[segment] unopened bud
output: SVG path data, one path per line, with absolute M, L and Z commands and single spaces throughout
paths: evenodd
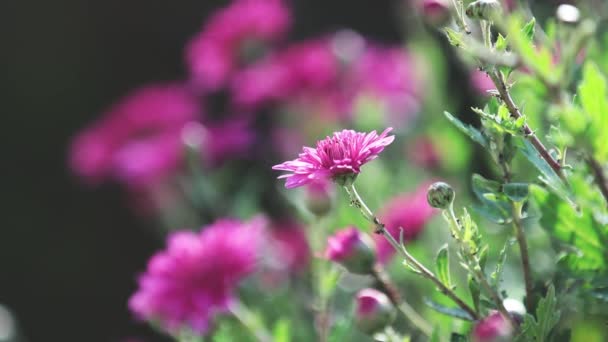
M 434 182 L 429 188 L 427 192 L 427 200 L 430 206 L 440 209 L 446 209 L 453 201 L 455 197 L 455 192 L 449 184 L 442 182 Z
M 350 227 L 339 231 L 328 238 L 327 247 L 325 251 L 325 258 L 341 264 L 350 272 L 358 274 L 367 274 L 371 273 L 375 262 L 375 253 L 370 239 L 364 234 L 354 227 Z
M 311 183 L 306 188 L 306 197 L 305 201 L 307 209 L 316 216 L 322 217 L 328 214 L 331 210 L 333 205 L 334 189 L 333 183 L 324 180 Z
M 367 334 L 373 334 L 381 331 L 393 322 L 396 314 L 395 309 L 386 295 L 378 290 L 369 288 L 359 291 L 356 297 L 356 304 L 355 321 L 358 329 Z
M 580 12 L 578 8 L 572 5 L 568 4 L 562 4 L 558 6 L 556 12 L 556 16 L 559 21 L 566 24 L 575 24 L 579 22 L 580 16 Z
M 501 313 L 497 312 L 494 312 L 485 318 L 477 323 L 473 330 L 473 342 L 506 342 L 512 340 L 513 329 L 507 319 L 503 317 Z
M 440 27 L 447 25 L 451 17 L 451 12 L 450 3 L 446 0 L 422 0 L 422 11 L 425 21 L 434 26 Z
M 346 173 L 340 174 L 333 176 L 332 180 L 337 184 L 340 186 L 348 186 L 353 184 L 357 177 L 357 174 L 353 172 L 350 172 Z
M 478 0 L 469 4 L 466 9 L 466 15 L 472 19 L 493 21 L 500 16 L 502 12 L 502 8 L 500 2 L 497 0 Z

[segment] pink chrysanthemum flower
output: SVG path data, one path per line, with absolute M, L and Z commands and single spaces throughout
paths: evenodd
M 239 281 L 252 272 L 256 265 L 260 238 L 265 220 L 255 219 L 247 224 L 234 219 L 222 219 L 206 227 L 199 233 L 184 231 L 173 233 L 168 239 L 167 248 L 150 259 L 147 270 L 139 279 L 139 290 L 129 299 L 129 308 L 141 319 L 157 322 L 169 332 L 174 333 L 183 328 L 191 329 L 199 333 L 207 332 L 215 315 L 226 311 L 234 297 L 234 293 Z
M 204 90 L 216 90 L 225 85 L 235 71 L 258 55 L 262 51 L 267 49 L 268 45 L 281 39 L 288 30 L 291 20 L 289 10 L 281 0 L 238 0 L 216 12 L 206 24 L 203 31 L 193 38 L 186 48 L 186 63 L 192 76 L 194 84 Z
M 304 147 L 302 152 L 297 159 L 273 166 L 273 169 L 291 172 L 278 178 L 286 178 L 286 188 L 293 188 L 305 185 L 317 180 L 330 179 L 336 180 L 340 176 L 356 175 L 360 173 L 360 168 L 368 162 L 374 159 L 394 140 L 394 136 L 387 136 L 393 128 L 388 128 L 379 135 L 374 131 L 367 133 L 356 132 L 352 130 L 344 130 L 340 132 L 335 132 L 333 136 L 317 142 L 316 148 Z

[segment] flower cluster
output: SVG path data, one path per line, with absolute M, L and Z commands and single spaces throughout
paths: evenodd
M 183 328 L 189 328 L 203 334 L 209 329 L 215 315 L 229 310 L 229 306 L 234 299 L 236 287 L 241 280 L 255 269 L 264 226 L 262 220 L 253 220 L 247 223 L 232 219 L 223 219 L 203 228 L 200 233 L 185 231 L 175 232 L 169 236 L 166 249 L 151 258 L 147 270 L 139 279 L 139 288 L 129 301 L 129 307 L 140 318 L 158 322 L 168 331 L 176 333 Z

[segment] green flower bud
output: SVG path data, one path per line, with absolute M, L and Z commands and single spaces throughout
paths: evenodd
M 449 184 L 442 182 L 434 182 L 429 188 L 427 194 L 427 200 L 430 206 L 440 209 L 446 209 L 453 201 L 455 197 L 455 192 Z
M 470 19 L 485 20 L 492 21 L 500 16 L 502 12 L 502 8 L 500 2 L 497 0 L 478 0 L 469 4 L 466 9 L 466 14 Z

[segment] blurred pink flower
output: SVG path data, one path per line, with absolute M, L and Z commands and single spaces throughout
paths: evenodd
M 203 159 L 213 166 L 220 164 L 224 161 L 241 157 L 246 157 L 252 146 L 255 140 L 256 135 L 249 121 L 244 118 L 231 118 L 223 121 L 210 123 L 205 126 L 207 133 L 206 137 L 201 148 L 201 152 L 203 155 Z
M 381 211 L 380 219 L 385 225 L 389 233 L 398 241 L 401 227 L 403 230 L 403 237 L 404 241 L 410 241 L 416 238 L 422 231 L 429 220 L 437 212 L 427 202 L 427 195 L 428 183 L 423 183 L 414 193 L 406 193 L 393 198 L 386 205 Z M 384 264 L 390 261 L 395 252 L 394 248 L 390 244 L 383 236 L 375 235 L 376 249 L 379 261 Z
M 337 87 L 337 82 L 339 67 L 339 62 L 332 51 L 330 43 L 328 39 L 323 38 L 290 44 L 285 50 L 280 51 L 249 67 L 236 75 L 232 83 L 232 92 L 235 97 L 235 102 L 237 106 L 246 108 L 257 107 L 269 101 L 286 100 L 292 100 L 304 97 L 309 99 L 326 94 Z
M 435 169 L 441 166 L 441 158 L 433 141 L 430 136 L 422 136 L 415 139 L 413 143 L 407 145 L 407 154 L 411 162 L 422 168 L 429 169 Z
M 393 47 L 384 47 L 370 45 L 365 50 L 362 56 L 356 60 L 349 75 L 352 76 L 346 81 L 356 87 L 356 96 L 368 96 L 384 105 L 389 125 L 397 125 L 401 126 L 419 109 L 419 97 L 416 77 L 414 73 L 414 66 L 412 60 L 403 48 Z
M 145 185 L 159 180 L 176 167 L 180 159 L 181 144 L 180 133 L 185 124 L 196 119 L 200 109 L 196 99 L 180 85 L 171 84 L 167 85 L 153 85 L 137 89 L 109 109 L 103 117 L 82 132 L 74 139 L 70 153 L 70 164 L 75 173 L 93 184 L 111 178 L 117 179 L 135 187 Z
M 425 21 L 432 25 L 437 26 L 442 26 L 448 24 L 451 17 L 451 3 L 447 0 L 422 0 L 421 5 L 422 12 L 424 17 Z
M 395 316 L 395 310 L 389 299 L 384 293 L 372 288 L 367 288 L 359 291 L 356 296 L 355 322 L 358 328 L 365 333 L 372 334 L 382 330 L 394 320 Z
M 317 142 L 316 148 L 304 147 L 298 158 L 272 167 L 276 170 L 288 171 L 292 173 L 279 176 L 279 179 L 286 178 L 286 188 L 293 188 L 305 185 L 321 179 L 334 179 L 339 176 L 359 174 L 361 166 L 374 159 L 394 140 L 394 136 L 386 136 L 393 128 L 388 128 L 379 135 L 374 131 L 367 133 L 356 132 L 352 130 L 344 130 L 340 132 L 335 132 L 333 136 Z
M 489 96 L 489 91 L 497 89 L 489 76 L 484 72 L 479 70 L 475 70 L 470 73 L 470 81 L 472 85 L 474 90 L 475 90 L 481 95 L 485 96 Z
M 186 49 L 186 62 L 195 85 L 205 90 L 216 90 L 224 86 L 235 71 L 240 65 L 243 57 L 248 58 L 247 54 L 252 52 L 252 49 L 264 50 L 268 44 L 278 40 L 286 33 L 291 21 L 289 10 L 284 5 L 281 0 L 236 0 L 226 7 L 221 9 L 214 14 L 205 25 L 202 32 L 192 39 Z
M 276 261 L 280 262 L 282 268 L 293 272 L 297 272 L 306 268 L 310 261 L 310 247 L 304 229 L 299 225 L 293 222 L 287 221 L 281 221 L 273 223 L 270 233 L 271 243 L 276 253 Z
M 259 245 L 263 230 L 264 219 L 254 219 L 247 223 L 232 219 L 223 219 L 201 229 L 200 233 L 185 231 L 175 232 L 169 236 L 166 249 L 150 258 L 147 270 L 138 280 L 139 288 L 129 301 L 129 309 L 141 319 L 157 322 L 169 332 L 176 332 L 182 328 L 189 328 L 198 333 L 207 332 L 216 314 L 225 312 L 235 296 L 234 292 L 239 282 L 253 271 L 256 265 Z
M 512 328 L 509 322 L 498 312 L 494 312 L 476 324 L 473 330 L 473 342 L 488 342 L 509 341 L 512 334 Z
M 343 265 L 349 272 L 360 274 L 371 274 L 375 261 L 375 253 L 371 244 L 371 240 L 368 238 L 356 228 L 352 226 L 338 231 L 327 239 L 327 246 L 324 253 L 325 258 Z

